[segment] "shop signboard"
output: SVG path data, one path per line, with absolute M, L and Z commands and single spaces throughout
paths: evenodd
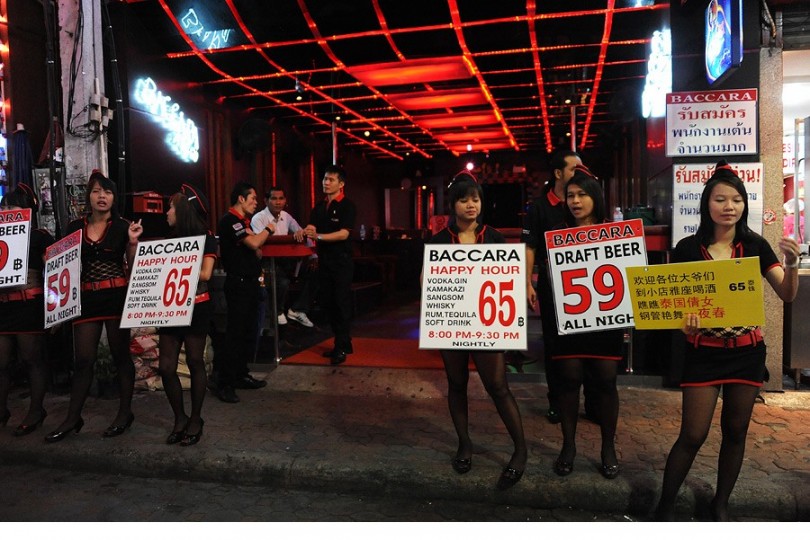
M 755 88 L 743 89 L 708 91 L 680 92 L 667 94 L 666 113 L 666 157 L 722 156 L 758 154 L 757 106 L 758 92 Z

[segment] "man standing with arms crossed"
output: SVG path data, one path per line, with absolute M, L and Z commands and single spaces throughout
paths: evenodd
M 309 223 L 298 236 L 310 238 L 315 241 L 319 260 L 318 273 L 319 289 L 323 303 L 322 307 L 328 315 L 334 337 L 334 348 L 326 352 L 324 356 L 331 358 L 331 365 L 337 365 L 345 362 L 347 354 L 353 353 L 350 331 L 352 312 L 351 284 L 353 277 L 352 245 L 350 235 L 356 219 L 356 205 L 344 196 L 343 189 L 345 185 L 346 175 L 343 169 L 335 165 L 331 165 L 326 168 L 322 182 L 325 198 L 313 208 Z

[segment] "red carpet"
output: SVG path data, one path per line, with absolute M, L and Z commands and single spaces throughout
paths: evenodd
M 347 356 L 344 366 L 403 368 L 417 369 L 424 368 L 443 369 L 443 363 L 438 350 L 418 350 L 418 340 L 407 339 L 352 338 L 354 353 Z M 321 354 L 333 346 L 330 338 L 290 357 L 282 360 L 283 364 L 324 365 L 329 365 L 330 359 L 324 358 Z

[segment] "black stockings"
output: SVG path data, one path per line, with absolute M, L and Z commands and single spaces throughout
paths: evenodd
M 505 359 L 503 353 L 469 353 L 465 351 L 449 351 L 441 350 L 448 381 L 448 404 L 451 417 L 459 439 L 457 457 L 463 459 L 470 458 L 472 454 L 472 444 L 468 429 L 468 406 L 467 389 L 469 378 L 468 360 L 471 355 L 484 387 L 492 399 L 501 418 L 515 446 L 514 452 L 508 466 L 520 471 L 524 470 L 527 458 L 527 450 L 520 412 L 516 401 L 510 391 L 506 379 Z
M 174 415 L 174 425 L 173 432 L 179 432 L 187 429 L 189 433 L 198 433 L 200 429 L 202 405 L 206 394 L 207 376 L 205 369 L 204 356 L 206 335 L 191 335 L 181 336 L 162 334 L 160 338 L 160 346 L 159 369 L 165 392 Z M 182 386 L 177 374 L 178 358 L 182 343 L 185 343 L 186 362 L 189 368 L 191 383 L 191 407 L 190 416 L 186 416 L 184 406 Z
M 118 426 L 126 424 L 131 414 L 131 403 L 134 390 L 135 370 L 129 351 L 130 333 L 129 329 L 118 329 L 119 320 L 108 320 L 81 323 L 73 325 L 74 349 L 75 363 L 69 408 L 67 417 L 57 430 L 61 431 L 68 430 L 78 422 L 93 379 L 93 370 L 98 354 L 98 347 L 103 326 L 105 326 L 111 354 L 118 370 L 119 394 L 120 399 L 118 413 L 112 424 Z
M 30 392 L 30 403 L 28 413 L 21 423 L 28 425 L 33 424 L 41 419 L 44 413 L 43 402 L 47 387 L 48 368 L 44 353 L 45 338 L 43 334 L 0 335 L 0 407 L 0 416 L 4 415 L 7 411 L 10 383 L 9 372 L 14 354 L 14 346 L 16 340 L 17 356 L 28 365 Z
M 602 463 L 606 465 L 618 465 L 614 444 L 619 404 L 616 382 L 618 369 L 618 362 L 604 360 L 576 359 L 556 360 L 559 379 L 559 398 L 563 444 L 559 458 L 563 462 L 572 463 L 576 454 L 576 446 L 575 437 L 579 413 L 580 391 L 584 377 L 584 369 L 588 369 L 591 374 L 592 389 L 597 402 L 602 443 L 601 448 Z
M 699 450 L 708 434 L 719 394 L 719 386 L 702 387 L 687 387 L 683 389 L 682 423 L 680 433 L 667 459 L 663 482 L 662 492 L 657 511 L 658 518 L 662 520 L 674 519 L 674 510 L 677 494 Z M 746 437 L 755 399 L 758 393 L 758 387 L 742 384 L 726 384 L 723 388 L 723 402 L 721 416 L 722 441 L 718 461 L 718 475 L 716 492 L 711 507 L 715 520 L 724 521 L 728 519 L 728 501 L 740 471 L 744 455 Z

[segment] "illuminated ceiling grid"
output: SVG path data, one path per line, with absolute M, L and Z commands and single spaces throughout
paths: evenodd
M 506 149 L 541 153 L 570 144 L 572 107 L 576 118 L 577 147 L 591 146 L 601 130 L 617 122 L 616 103 L 627 103 L 629 94 L 640 97 L 651 32 L 665 26 L 670 2 L 661 0 L 641 8 L 626 0 L 548 2 L 541 0 L 483 2 L 479 0 L 253 0 L 127 0 L 130 10 L 152 28 L 170 29 L 155 38 L 173 72 L 190 76 L 189 83 L 233 106 L 249 110 L 255 118 L 282 118 L 305 130 L 319 134 L 330 134 L 333 120 L 343 141 L 362 147 L 370 156 L 401 159 L 410 154 L 429 158 L 439 152 L 465 153 L 469 143 L 475 151 Z M 218 36 L 217 49 L 208 48 Z

